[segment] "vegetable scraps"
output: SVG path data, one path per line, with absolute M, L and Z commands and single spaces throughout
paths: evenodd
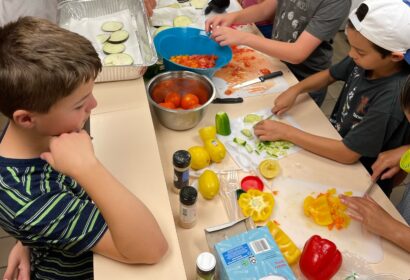
M 340 252 L 332 241 L 324 239 L 317 235 L 314 235 L 306 242 L 300 258 L 299 265 L 301 271 L 305 277 L 309 280 L 327 280 L 331 279 L 333 275 L 337 273 L 341 266 L 342 262 L 342 256 Z
M 311 196 L 307 196 L 304 200 L 303 205 L 304 214 L 308 217 L 312 217 L 315 223 L 321 226 L 327 226 L 330 231 L 334 228 L 340 230 L 349 226 L 351 219 L 345 212 L 347 208 L 347 206 L 341 202 L 339 198 L 336 194 L 336 189 L 332 188 L 325 193 L 321 193 L 316 197 Z M 345 195 L 351 195 L 351 192 L 345 192 Z

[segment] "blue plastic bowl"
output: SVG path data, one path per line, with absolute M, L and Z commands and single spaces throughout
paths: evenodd
M 204 30 L 188 27 L 174 27 L 162 31 L 154 37 L 154 43 L 158 54 L 163 60 L 165 69 L 169 71 L 178 70 L 183 70 L 195 72 L 204 75 L 208 77 L 212 77 L 216 71 L 229 63 L 232 58 L 232 51 L 230 47 L 226 46 L 222 47 L 208 36 Z M 170 61 L 170 56 L 181 55 L 196 55 L 216 55 L 218 58 L 215 67 L 211 68 L 193 68 L 184 66 Z

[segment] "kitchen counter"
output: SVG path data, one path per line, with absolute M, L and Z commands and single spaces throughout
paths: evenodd
M 111 279 L 119 279 L 123 280 L 130 279 L 167 279 L 172 275 L 173 279 L 186 279 L 185 273 L 169 200 L 153 125 L 147 100 L 143 80 L 137 80 L 96 84 L 94 94 L 99 104 L 91 116 L 91 131 L 95 152 L 100 161 L 131 191 L 146 204 L 157 220 L 169 244 L 169 250 L 160 263 L 153 265 L 128 265 L 111 260 L 99 255 L 94 255 L 94 275 L 96 280 Z

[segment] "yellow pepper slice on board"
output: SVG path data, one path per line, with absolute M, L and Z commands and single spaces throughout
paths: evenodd
M 267 220 L 270 216 L 272 212 L 274 204 L 274 199 L 271 193 L 264 192 L 254 189 L 250 189 L 245 193 L 241 194 L 238 203 L 241 209 L 244 216 L 252 218 L 254 222 L 262 222 Z
M 334 227 L 337 229 L 347 228 L 350 223 L 350 218 L 345 212 L 347 208 L 340 200 L 334 188 L 333 188 L 324 193 L 320 193 L 317 197 L 307 196 L 303 202 L 303 206 L 304 214 L 308 217 L 312 217 L 315 223 L 322 226 L 327 226 L 331 231 Z
M 279 227 L 277 223 L 273 221 L 268 221 L 267 226 L 271 234 L 283 255 L 289 265 L 291 265 L 297 262 L 301 254 L 300 250 L 284 231 Z

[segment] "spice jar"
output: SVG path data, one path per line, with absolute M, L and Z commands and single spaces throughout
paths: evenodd
M 180 194 L 180 211 L 179 215 L 180 219 L 180 226 L 184 228 L 191 228 L 195 225 L 197 216 L 196 209 L 196 202 L 198 194 L 196 189 L 190 186 L 186 186 L 181 189 Z
M 179 193 L 181 189 L 189 184 L 189 168 L 191 160 L 191 156 L 189 152 L 185 150 L 177 150 L 173 155 L 174 177 L 174 186 L 172 189 L 175 193 Z
M 208 252 L 202 252 L 197 258 L 196 262 L 197 280 L 214 280 L 215 278 L 215 272 L 216 260 L 213 254 L 212 254 Z

